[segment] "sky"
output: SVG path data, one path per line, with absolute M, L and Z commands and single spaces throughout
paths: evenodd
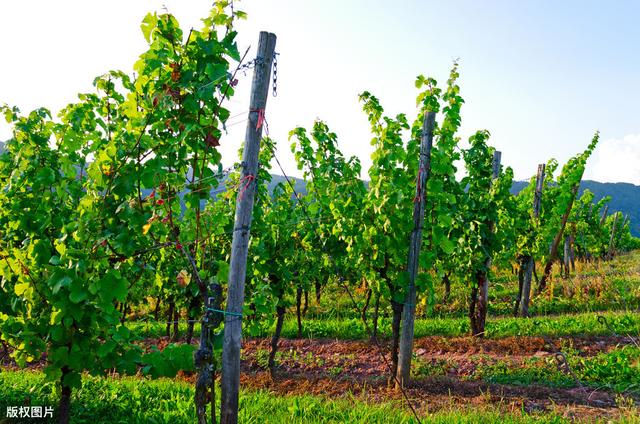
M 444 87 L 454 59 L 459 61 L 461 94 L 465 100 L 460 135 L 464 141 L 478 129 L 491 131 L 490 144 L 502 152 L 503 165 L 513 167 L 516 179 L 529 179 L 540 164 L 553 157 L 562 163 L 586 147 L 597 129 L 602 140 L 588 163 L 585 178 L 605 182 L 628 182 L 640 185 L 640 30 L 640 2 L 552 1 L 477 1 L 287 0 L 241 0 L 235 6 L 248 13 L 248 20 L 237 23 L 239 51 L 253 45 L 248 57 L 254 57 L 259 31 L 264 30 L 277 34 L 278 70 L 278 96 L 269 98 L 266 113 L 271 137 L 277 142 L 278 154 L 287 174 L 300 176 L 290 152 L 289 131 L 298 126 L 310 128 L 316 119 L 324 120 L 337 135 L 343 153 L 360 157 L 365 173 L 371 162 L 371 133 L 357 96 L 366 89 L 379 98 L 387 114 L 406 113 L 412 120 L 416 113 L 414 80 L 420 74 L 433 77 Z M 77 92 L 91 92 L 93 78 L 113 68 L 131 72 L 138 56 L 146 47 L 139 26 L 146 12 L 170 10 L 185 29 L 202 26 L 199 19 L 206 16 L 212 1 L 192 0 L 25 0 L 0 2 L 0 61 L 0 102 L 18 106 L 24 111 L 43 105 L 55 112 L 76 98 Z M 236 94 L 227 104 L 233 115 L 242 114 L 230 122 L 228 134 L 220 141 L 224 165 L 233 163 L 244 138 L 244 114 L 248 108 L 251 73 L 241 79 Z M 0 125 L 0 141 L 11 134 L 6 125 Z

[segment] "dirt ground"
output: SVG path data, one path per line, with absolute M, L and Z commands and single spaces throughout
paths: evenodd
M 564 389 L 533 385 L 528 386 L 496 384 L 468 379 L 480 361 L 493 362 L 508 361 L 517 366 L 528 358 L 551 356 L 564 346 L 570 346 L 584 356 L 591 356 L 630 342 L 621 337 L 549 338 L 554 347 L 538 337 L 515 337 L 481 340 L 470 337 L 447 338 L 443 337 L 426 337 L 415 340 L 416 362 L 435 363 L 444 361 L 451 366 L 444 375 L 419 378 L 405 391 L 413 405 L 423 411 L 491 405 L 507 412 L 534 412 L 553 411 L 569 418 L 615 418 L 624 413 L 619 407 L 615 394 L 607 391 L 577 388 Z M 372 402 L 397 401 L 399 405 L 405 402 L 401 392 L 396 390 L 380 351 L 388 352 L 388 346 L 381 342 L 381 349 L 366 341 L 322 340 L 316 339 L 280 340 L 278 365 L 274 378 L 264 369 L 270 346 L 270 339 L 245 340 L 242 353 L 242 386 L 266 390 L 280 395 L 293 394 L 308 394 L 335 397 L 355 396 Z M 640 399 L 632 399 L 637 405 Z
M 480 340 L 470 337 L 447 338 L 434 336 L 417 339 L 415 343 L 416 358 L 414 364 L 441 364 L 442 375 L 418 377 L 405 391 L 414 406 L 420 410 L 433 412 L 442 409 L 452 409 L 490 405 L 506 412 L 536 412 L 553 411 L 569 418 L 586 419 L 597 417 L 608 419 L 618 417 L 625 412 L 616 400 L 616 395 L 609 391 L 578 388 L 556 388 L 534 385 L 513 385 L 497 384 L 470 378 L 477 366 L 482 363 L 488 364 L 504 361 L 516 366 L 529 358 L 552 356 L 556 350 L 568 345 L 585 357 L 609 350 L 629 342 L 621 337 L 597 337 L 544 339 L 535 337 L 515 337 Z M 397 401 L 399 406 L 406 402 L 389 377 L 389 348 L 385 342 L 380 342 L 380 348 L 370 342 L 321 339 L 284 339 L 279 342 L 278 365 L 274 377 L 265 369 L 271 344 L 269 339 L 248 339 L 243 344 L 241 385 L 246 388 L 267 390 L 279 395 L 307 394 L 336 398 L 353 396 L 371 402 Z M 162 349 L 169 343 L 169 338 L 145 339 L 142 344 L 146 350 L 154 345 Z M 195 382 L 194 373 L 180 373 L 178 379 Z M 16 365 L 5 358 L 1 365 L 12 369 Z M 44 360 L 32 364 L 34 368 L 42 368 Z M 631 399 L 631 403 L 640 404 L 640 399 Z

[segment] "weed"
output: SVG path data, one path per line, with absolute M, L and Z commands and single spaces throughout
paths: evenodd
M 334 366 L 329 369 L 328 372 L 332 377 L 336 377 L 340 375 L 344 372 L 344 368 L 339 366 Z

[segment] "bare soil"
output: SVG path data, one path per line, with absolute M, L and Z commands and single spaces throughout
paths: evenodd
M 450 338 L 434 336 L 417 339 L 415 343 L 416 363 L 444 365 L 443 374 L 435 376 L 420 376 L 405 390 L 413 405 L 422 411 L 432 411 L 491 405 L 505 411 L 534 413 L 553 410 L 571 419 L 617 418 L 625 412 L 617 406 L 615 394 L 609 391 L 578 388 L 561 388 L 533 385 L 514 385 L 496 384 L 472 378 L 477 365 L 505 361 L 515 368 L 528 358 L 551 356 L 555 350 L 570 346 L 584 356 L 605 352 L 630 342 L 622 337 L 563 337 L 549 340 L 554 346 L 537 337 L 515 337 L 481 340 L 471 337 Z M 278 366 L 274 378 L 265 368 L 270 345 L 270 339 L 248 339 L 243 344 L 241 384 L 246 388 L 266 390 L 279 395 L 311 394 L 335 398 L 353 396 L 372 402 L 398 402 L 399 407 L 405 402 L 402 393 L 394 388 L 394 382 L 389 377 L 388 359 L 389 343 L 381 341 L 378 346 L 370 342 L 323 339 L 284 339 L 279 342 Z M 143 340 L 140 345 L 147 351 L 153 346 L 162 349 L 171 342 L 167 337 Z M 195 382 L 194 373 L 179 373 L 178 379 Z M 15 368 L 17 364 L 5 357 L 0 364 L 4 368 Z M 43 358 L 30 366 L 37 369 L 43 367 L 45 362 Z M 638 406 L 640 399 L 631 399 Z

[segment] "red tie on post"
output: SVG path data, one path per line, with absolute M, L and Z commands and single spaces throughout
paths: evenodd
M 239 198 L 242 199 L 246 190 L 249 186 L 251 182 L 255 180 L 257 178 L 253 175 L 249 174 L 244 177 L 240 180 L 240 185 L 241 185 L 246 181 L 244 185 L 241 189 L 239 194 Z
M 258 114 L 258 118 L 256 126 L 256 130 L 261 128 L 262 126 L 265 122 L 265 110 L 263 109 L 254 109 L 256 110 L 251 110 L 251 112 L 257 112 Z

